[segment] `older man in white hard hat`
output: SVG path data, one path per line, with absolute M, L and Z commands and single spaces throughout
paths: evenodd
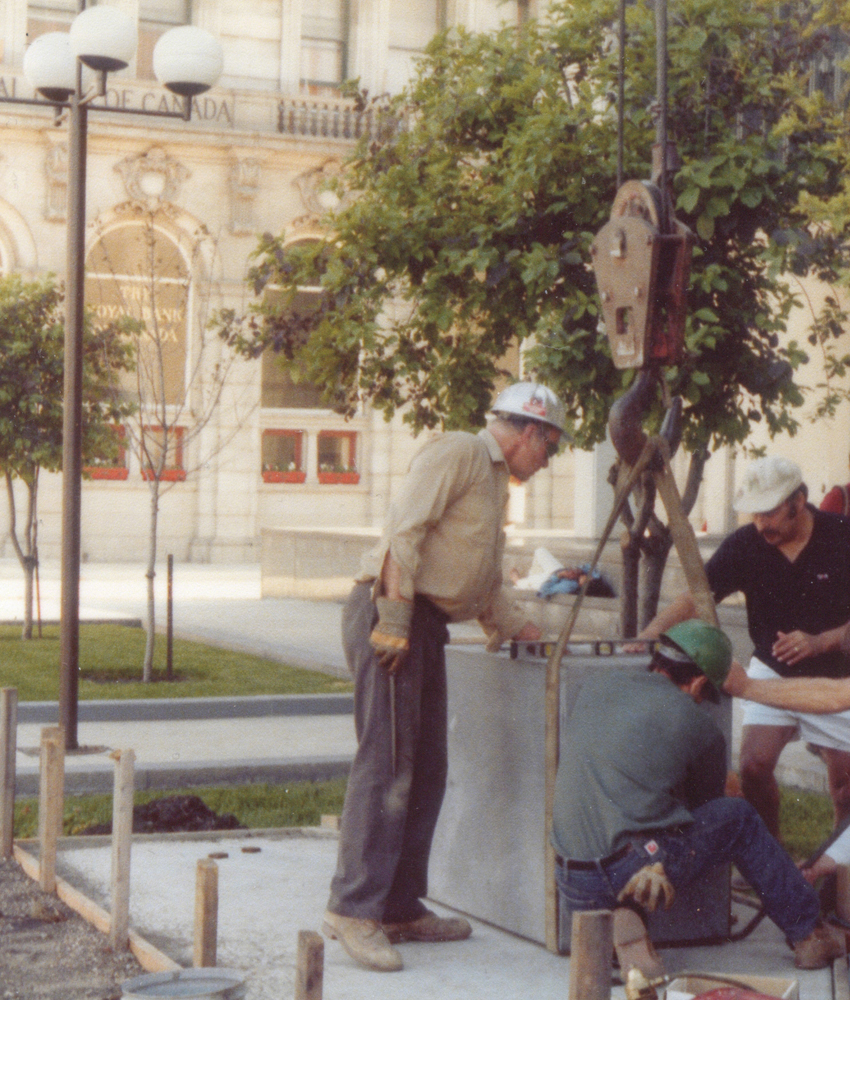
M 464 939 L 472 932 L 466 919 L 437 917 L 424 906 L 431 841 L 443 798 L 447 772 L 447 720 L 444 648 L 448 622 L 477 618 L 490 637 L 488 647 L 495 650 L 504 639 L 536 640 L 543 636 L 502 583 L 503 527 L 510 478 L 525 482 L 555 455 L 566 431 L 565 406 L 550 389 L 537 383 L 521 382 L 507 387 L 495 400 L 489 425 L 477 434 L 453 431 L 433 436 L 414 457 L 399 494 L 394 498 L 380 543 L 366 557 L 343 616 L 343 643 L 355 683 L 355 721 L 358 743 L 342 814 L 338 864 L 324 921 L 324 933 L 339 940 L 352 958 L 369 969 L 400 970 L 403 962 L 394 944 L 406 941 L 437 942 Z
M 738 591 L 745 595 L 749 632 L 755 648 L 748 672 L 752 679 L 815 677 L 841 678 L 850 675 L 850 660 L 840 652 L 840 642 L 850 616 L 850 521 L 820 511 L 807 502 L 807 490 L 798 466 L 784 457 L 768 456 L 753 462 L 746 471 L 735 499 L 735 510 L 752 515 L 752 521 L 726 537 L 706 566 L 709 583 L 717 602 Z M 850 713 L 827 714 L 796 713 L 745 700 L 741 757 L 741 779 L 745 797 L 754 805 L 773 834 L 779 836 L 779 794 L 774 771 L 785 744 L 799 737 L 816 748 L 826 763 L 836 823 L 850 815 Z M 693 598 L 686 592 L 660 613 L 640 635 L 651 640 L 695 611 Z

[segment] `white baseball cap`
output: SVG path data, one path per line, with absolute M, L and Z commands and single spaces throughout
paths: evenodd
M 763 513 L 771 511 L 794 493 L 802 483 L 802 472 L 797 464 L 782 456 L 770 455 L 759 459 L 748 466 L 736 494 L 733 506 L 736 511 L 744 513 Z

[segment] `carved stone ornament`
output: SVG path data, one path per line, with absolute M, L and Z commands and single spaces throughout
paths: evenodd
M 231 162 L 230 177 L 231 209 L 231 230 L 233 234 L 242 235 L 255 233 L 257 229 L 255 219 L 255 202 L 260 183 L 261 160 L 253 158 L 239 158 Z
M 155 146 L 143 154 L 129 157 L 116 164 L 115 169 L 122 175 L 128 196 L 139 205 L 148 210 L 153 210 L 165 204 L 176 202 L 182 183 L 190 176 L 190 171 L 181 163 L 167 155 L 163 148 Z
M 47 150 L 44 164 L 46 184 L 45 218 L 50 221 L 65 221 L 67 213 L 68 162 L 68 151 L 67 142 L 51 142 Z
M 296 218 L 293 222 L 293 227 L 317 226 L 327 213 L 338 210 L 344 203 L 336 193 L 327 189 L 327 184 L 342 173 L 342 165 L 340 159 L 330 158 L 316 167 L 295 177 L 294 182 L 298 189 L 303 203 L 307 210 L 307 214 Z

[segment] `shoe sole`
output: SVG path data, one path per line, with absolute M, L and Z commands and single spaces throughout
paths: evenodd
M 389 942 L 394 945 L 399 943 L 408 942 L 417 942 L 434 943 L 458 941 L 463 941 L 471 937 L 472 931 L 467 935 L 445 936 L 428 936 L 417 933 L 405 932 L 394 932 L 387 935 Z

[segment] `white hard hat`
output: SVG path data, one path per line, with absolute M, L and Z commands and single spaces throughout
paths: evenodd
M 802 473 L 798 465 L 784 457 L 772 455 L 760 459 L 748 466 L 736 494 L 733 507 L 736 511 L 744 513 L 763 513 L 771 511 L 792 495 L 802 483 Z
M 517 382 L 505 388 L 497 397 L 492 407 L 494 413 L 529 419 L 557 429 L 562 433 L 566 433 L 566 409 L 563 403 L 552 390 L 541 384 L 530 382 Z

